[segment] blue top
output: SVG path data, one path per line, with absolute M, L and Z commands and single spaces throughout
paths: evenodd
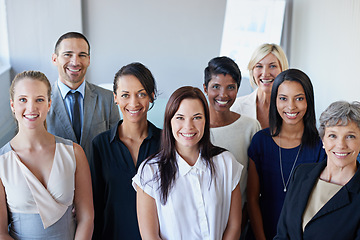
M 255 164 L 259 178 L 260 188 L 260 197 L 259 201 L 263 222 L 266 239 L 273 239 L 276 234 L 277 224 L 284 201 L 286 193 L 284 189 L 280 168 L 279 147 L 274 141 L 270 134 L 269 127 L 256 133 L 253 138 L 248 151 L 249 158 L 253 160 Z M 299 154 L 295 167 L 300 164 L 305 163 L 312 163 L 321 161 L 325 159 L 325 151 L 322 147 L 322 143 L 319 137 L 316 147 L 310 147 L 306 145 L 302 145 Z M 288 182 L 289 176 L 300 146 L 289 149 L 281 148 L 282 166 L 285 184 Z M 292 188 L 288 184 L 287 189 Z
M 127 239 L 132 240 L 141 239 L 138 227 L 136 208 L 136 193 L 132 186 L 132 179 L 136 174 L 139 166 L 145 159 L 159 150 L 161 130 L 148 121 L 148 137 L 142 143 L 139 150 L 137 162 L 135 166 L 130 152 L 126 146 L 119 138 L 118 131 L 118 126 L 123 123 L 120 120 L 119 124 L 104 132 L 95 137 L 92 143 L 93 149 L 92 156 L 90 160 L 90 167 L 92 179 L 95 215 L 93 239 L 99 239 L 115 240 L 120 239 L 125 240 Z

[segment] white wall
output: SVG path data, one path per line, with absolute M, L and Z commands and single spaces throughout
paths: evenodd
M 89 0 L 84 2 L 84 31 L 88 36 L 92 46 L 91 55 L 91 62 L 88 72 L 88 80 L 95 83 L 112 82 L 115 74 L 123 65 L 136 61 L 140 61 L 152 71 L 156 79 L 161 98 L 167 98 L 177 88 L 184 85 L 191 85 L 202 87 L 203 79 L 203 71 L 210 59 L 219 55 L 225 10 L 226 0 L 183 0 L 179 1 L 159 0 L 148 1 L 144 0 L 109 0 L 105 1 Z
M 345 100 L 349 101 L 360 100 L 360 81 L 359 77 L 360 63 L 360 0 L 293 0 L 294 4 L 292 30 L 291 55 L 290 62 L 291 67 L 299 68 L 308 74 L 314 86 L 315 92 L 315 101 L 318 119 L 322 111 L 331 103 L 338 100 Z

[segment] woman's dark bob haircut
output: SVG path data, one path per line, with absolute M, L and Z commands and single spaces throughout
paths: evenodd
M 223 74 L 224 75 L 229 74 L 237 84 L 237 88 L 239 89 L 241 81 L 241 72 L 237 64 L 231 59 L 228 57 L 225 56 L 221 57 L 216 57 L 210 60 L 207 67 L 205 68 L 204 73 L 204 84 L 207 89 L 209 83 L 213 76 L 215 76 L 219 74 Z
M 303 118 L 304 126 L 304 130 L 302 138 L 302 145 L 314 146 L 317 142 L 319 138 L 317 129 L 316 128 L 315 108 L 314 101 L 314 96 L 313 87 L 310 79 L 305 73 L 300 70 L 296 69 L 289 69 L 280 73 L 275 79 L 272 87 L 269 114 L 269 119 L 270 131 L 272 136 L 276 136 L 280 133 L 283 121 L 281 117 L 278 112 L 276 103 L 278 91 L 279 86 L 285 81 L 294 81 L 300 83 L 304 90 L 307 103 L 307 109 L 305 114 Z

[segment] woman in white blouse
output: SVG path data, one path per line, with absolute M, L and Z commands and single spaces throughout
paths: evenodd
M 250 83 L 254 87 L 258 87 L 251 94 L 239 97 L 235 101 L 230 110 L 246 116 L 257 119 L 260 123 L 262 129 L 269 127 L 269 113 L 271 90 L 273 82 L 277 75 L 281 72 L 289 68 L 287 58 L 281 47 L 275 44 L 270 44 L 266 43 L 259 46 L 254 52 L 249 62 L 248 66 Z
M 65 139 L 52 135 L 46 131 L 46 117 L 51 105 L 51 87 L 49 81 L 43 73 L 35 71 L 25 71 L 17 75 L 10 86 L 10 104 L 18 125 L 18 134 L 0 150 L 0 240 L 17 239 L 25 240 L 44 239 L 64 240 L 81 239 L 91 239 L 93 228 L 93 211 L 91 181 L 88 163 L 83 149 L 77 144 Z M 74 206 L 76 211 L 76 220 L 72 211 Z
M 137 174 L 133 179 L 133 184 L 137 191 L 137 209 L 140 232 L 143 239 L 211 239 L 215 240 L 224 239 L 239 239 L 240 235 L 241 215 L 241 196 L 239 182 L 243 166 L 237 162 L 231 153 L 221 148 L 213 146 L 210 141 L 210 131 L 209 112 L 206 98 L 199 88 L 183 87 L 175 91 L 171 96 L 166 106 L 160 152 L 142 164 Z

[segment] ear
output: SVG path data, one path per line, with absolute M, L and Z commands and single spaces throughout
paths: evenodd
M 56 53 L 53 53 L 52 56 L 51 60 L 52 60 L 53 65 L 57 65 L 57 57 L 58 57 Z
M 205 94 L 208 94 L 206 85 L 204 84 L 203 83 L 203 87 Z
M 153 100 L 151 100 L 152 99 L 154 99 L 155 95 L 153 92 L 151 95 L 150 101 L 150 103 L 153 103 Z
M 15 112 L 14 105 L 13 99 L 12 101 L 10 98 L 10 106 L 13 113 Z
M 117 106 L 118 104 L 116 100 L 116 96 L 118 96 L 114 93 L 113 92 L 114 102 Z
M 49 100 L 48 105 L 48 111 L 50 111 L 50 109 L 52 102 L 53 101 Z

